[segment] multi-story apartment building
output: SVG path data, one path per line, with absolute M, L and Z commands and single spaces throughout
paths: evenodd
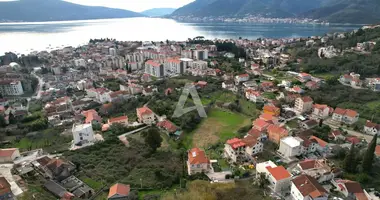
M 149 74 L 155 77 L 161 77 L 165 76 L 165 74 L 164 65 L 152 60 L 149 60 L 145 62 L 145 73 Z
M 295 111 L 298 113 L 302 114 L 311 111 L 313 107 L 313 102 L 312 98 L 308 96 L 304 96 L 304 97 L 297 98 L 295 102 Z
M 23 88 L 21 82 L 22 81 L 16 80 L 1 80 L 0 83 L 0 93 L 3 95 L 15 96 L 24 94 Z

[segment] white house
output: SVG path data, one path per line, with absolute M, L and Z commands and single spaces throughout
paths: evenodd
M 302 148 L 303 140 L 301 139 L 302 138 L 289 136 L 290 137 L 285 137 L 281 139 L 279 149 L 280 154 L 286 158 L 291 158 L 297 156 L 299 156 L 303 154 L 303 146 Z
M 297 200 L 327 200 L 328 198 L 328 193 L 324 188 L 324 187 L 317 182 L 314 178 L 304 174 L 299 176 L 292 180 L 291 187 L 291 193 L 292 199 Z
M 189 149 L 188 155 L 187 166 L 188 170 L 188 174 L 191 175 L 198 173 L 206 173 L 210 171 L 211 169 L 211 165 L 210 161 L 207 157 L 204 151 L 198 148 L 194 148 L 190 150 Z
M 343 123 L 348 124 L 353 124 L 357 122 L 359 118 L 359 114 L 356 111 L 348 109 L 336 108 L 333 113 L 332 118 L 334 121 Z
M 245 94 L 247 99 L 251 101 L 256 103 L 257 102 L 263 102 L 263 98 L 260 92 L 259 91 L 255 91 L 251 89 L 247 89 L 249 90 L 246 90 Z
M 329 106 L 325 105 L 318 104 L 314 104 L 313 107 L 312 117 L 316 119 L 327 119 L 325 118 L 329 117 L 330 111 L 331 108 Z
M 0 149 L 0 163 L 12 163 L 16 158 L 20 157 L 20 153 L 18 148 L 10 148 L 6 149 Z
M 375 135 L 380 135 L 380 124 L 372 123 L 371 121 L 367 120 L 366 124 L 364 126 L 364 131 L 366 134 Z
M 256 176 L 260 176 L 260 173 L 264 173 L 270 184 L 270 186 L 275 192 L 280 193 L 285 193 L 290 190 L 291 184 L 291 176 L 289 172 L 282 166 L 278 166 L 271 161 L 265 161 L 267 162 L 259 163 L 256 166 Z
M 81 124 L 77 125 L 73 124 L 72 132 L 74 141 L 74 144 L 78 146 L 87 145 L 92 143 L 96 141 L 94 134 L 93 128 L 91 123 L 87 124 Z
M 331 181 L 331 182 L 338 190 L 340 192 L 348 199 L 361 200 L 367 200 L 372 199 L 368 197 L 365 191 L 366 190 L 363 190 L 360 184 L 360 183 L 354 181 L 348 180 L 334 179 L 336 180 Z
M 249 74 L 243 74 L 235 76 L 235 83 L 238 84 L 242 82 L 248 81 L 249 79 Z
M 242 139 L 235 138 L 228 140 L 227 141 L 225 145 L 224 151 L 224 155 L 228 158 L 233 162 L 241 162 L 245 160 L 250 158 L 250 156 L 252 156 L 263 151 L 263 143 L 255 137 L 250 135 L 249 135 Z

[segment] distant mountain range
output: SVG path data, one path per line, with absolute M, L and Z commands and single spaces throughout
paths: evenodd
M 141 13 L 141 14 L 152 17 L 158 17 L 172 14 L 176 9 L 174 8 L 154 8 L 152 9 L 146 10 L 142 12 Z
M 221 16 L 230 17 L 240 17 L 248 15 L 260 15 L 264 17 L 278 17 L 282 18 L 289 17 L 305 17 L 315 19 L 326 20 L 330 22 L 351 23 L 375 23 L 380 22 L 380 0 L 197 0 L 180 8 L 173 12 L 171 16 L 185 16 L 208 17 L 217 17 Z
M 0 21 L 25 21 L 29 22 L 42 21 L 51 21 L 74 20 L 98 19 L 113 18 L 143 17 L 145 15 L 127 10 L 103 7 L 89 6 L 85 6 L 67 2 L 60 0 L 17 0 L 19 1 L 0 2 Z

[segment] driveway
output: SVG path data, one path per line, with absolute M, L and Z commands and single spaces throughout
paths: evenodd
M 18 196 L 23 193 L 22 189 L 18 186 L 11 173 L 11 169 L 13 168 L 13 164 L 1 164 L 0 167 L 0 172 L 1 176 L 4 176 L 9 183 L 10 183 L 12 192 L 15 196 Z

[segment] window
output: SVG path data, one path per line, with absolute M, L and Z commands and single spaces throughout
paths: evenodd
M 200 164 L 197 164 L 197 168 L 200 168 Z

